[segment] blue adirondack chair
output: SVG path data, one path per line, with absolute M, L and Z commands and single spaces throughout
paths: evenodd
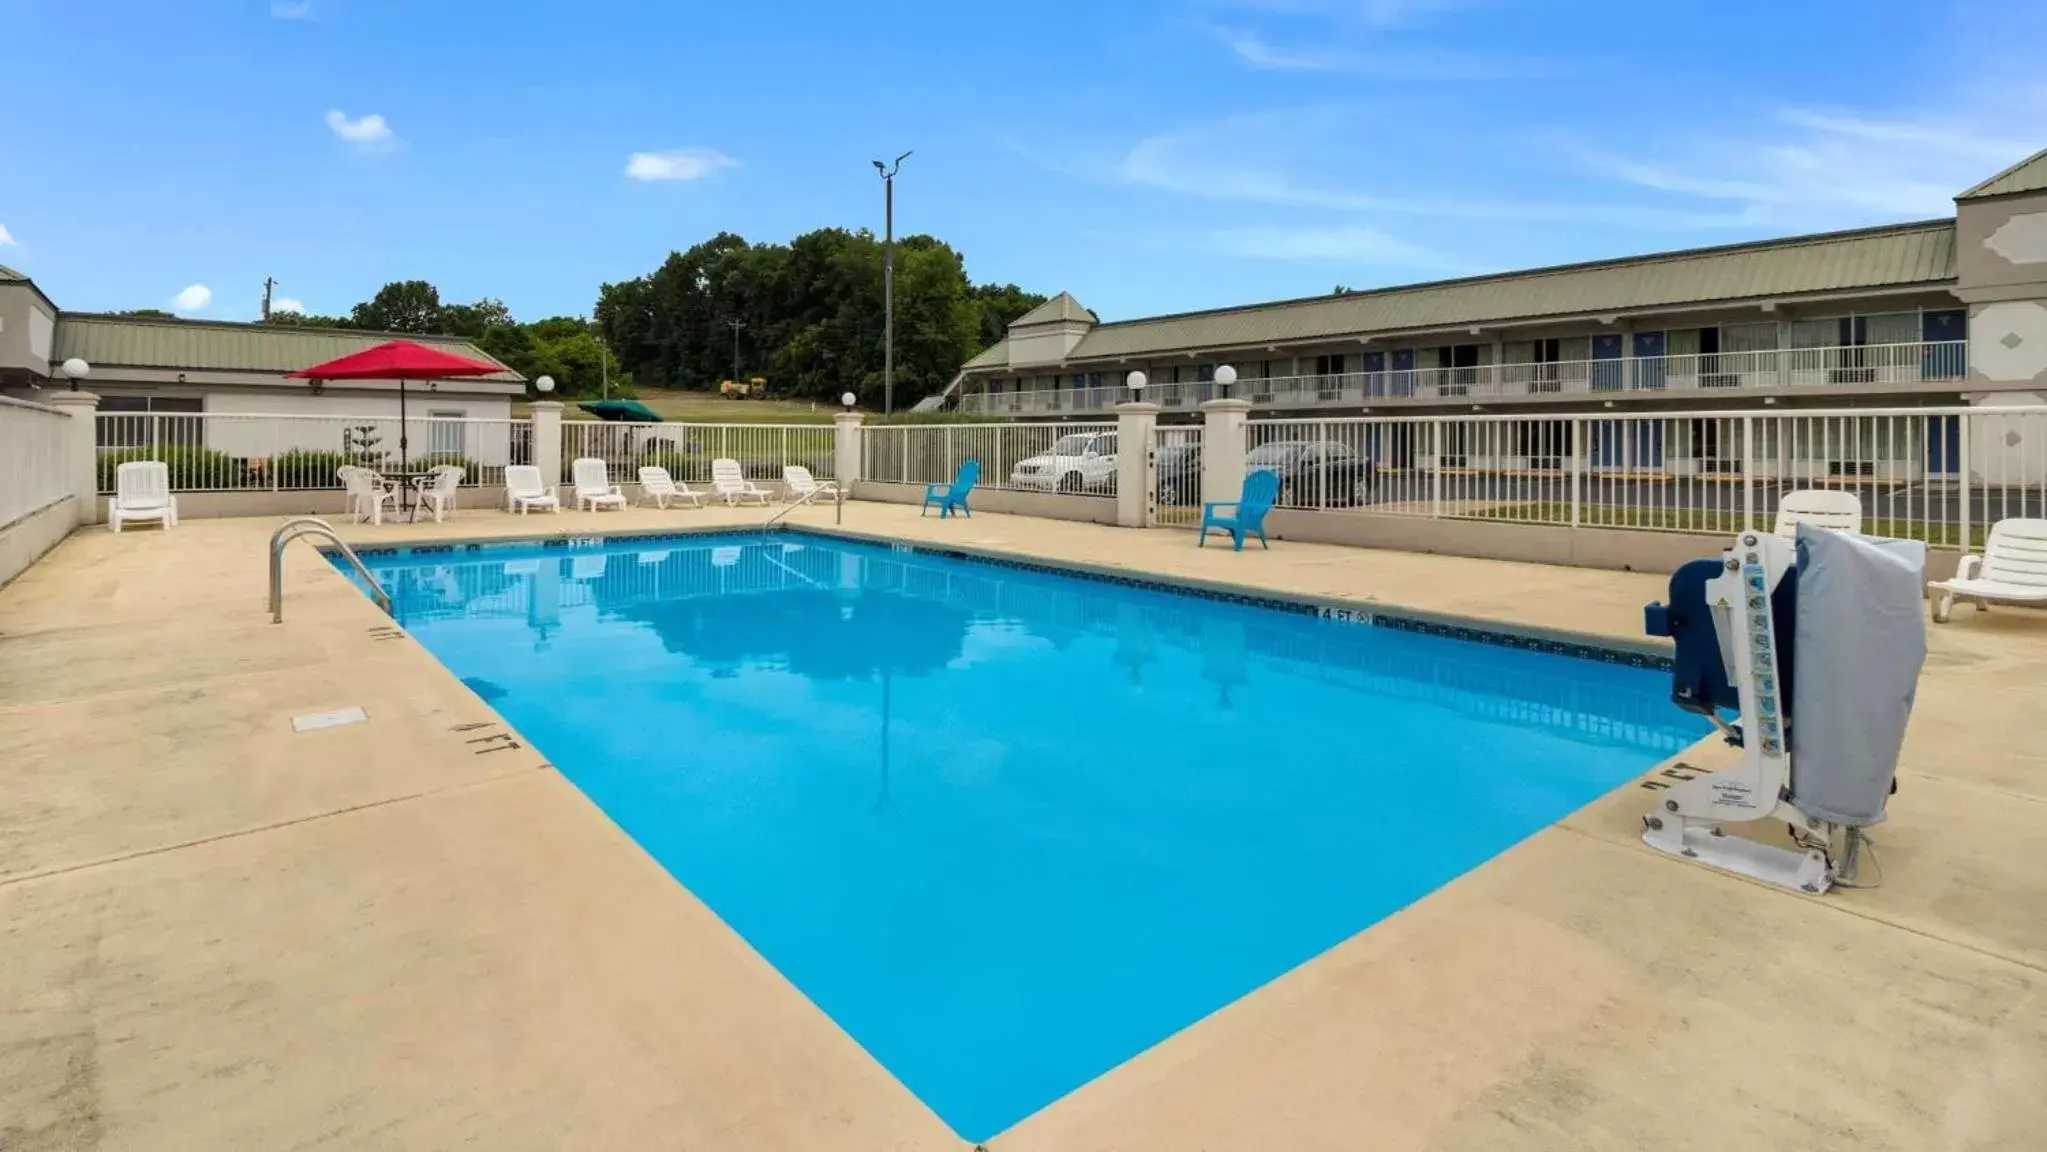
M 1236 502 L 1209 502 L 1204 505 L 1198 546 L 1203 546 L 1210 530 L 1227 532 L 1232 536 L 1235 550 L 1242 551 L 1246 534 L 1256 534 L 1262 547 L 1269 548 L 1263 528 L 1264 519 L 1276 500 L 1280 485 L 1280 477 L 1276 471 L 1261 469 L 1249 472 L 1244 481 L 1240 500 Z M 1230 509 L 1230 515 L 1219 514 L 1224 509 Z
M 949 484 L 927 484 L 920 516 L 926 513 L 934 505 L 940 509 L 941 518 L 948 517 L 956 507 L 971 518 L 971 509 L 968 502 L 969 495 L 977 482 L 981 466 L 978 460 L 968 460 L 960 466 L 953 482 Z

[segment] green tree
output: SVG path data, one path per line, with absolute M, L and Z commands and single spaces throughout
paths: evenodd
M 163 318 L 172 319 L 176 318 L 175 313 L 161 309 L 146 308 L 116 311 L 113 315 L 123 317 L 148 318 Z
M 513 325 L 515 322 L 508 307 L 499 300 L 487 297 L 469 305 L 454 304 L 441 306 L 437 331 L 443 334 L 461 336 L 472 340 L 479 339 L 492 329 Z
M 981 349 L 991 346 L 1006 336 L 1008 325 L 1032 309 L 1045 302 L 1047 296 L 1028 292 L 1013 284 L 988 284 L 975 287 L 971 292 L 978 311 L 978 339 Z
M 436 334 L 442 332 L 443 310 L 438 290 L 425 280 L 393 281 L 382 287 L 370 301 L 357 304 L 352 311 L 353 326 L 365 329 L 414 334 Z

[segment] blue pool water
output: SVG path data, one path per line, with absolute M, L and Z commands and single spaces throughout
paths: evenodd
M 1668 704 L 1665 673 L 1121 585 L 789 533 L 392 553 L 367 558 L 408 630 L 515 725 L 587 795 L 961 1135 L 978 1141 L 1445 883 L 1698 738 L 1704 727 Z

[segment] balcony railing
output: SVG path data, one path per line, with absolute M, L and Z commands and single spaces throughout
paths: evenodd
M 1238 380 L 1232 393 L 1262 406 L 1281 408 L 1352 407 L 1405 402 L 1474 401 L 1617 393 L 1710 394 L 1747 389 L 1836 389 L 1875 385 L 1958 383 L 1967 377 L 1966 343 L 1957 341 L 1729 352 L 1462 367 L 1390 368 L 1380 371 Z M 1011 391 L 961 396 L 962 411 L 1002 415 L 1034 415 L 1069 412 L 1100 413 L 1129 396 L 1123 388 L 1100 387 L 1064 390 Z M 1220 394 L 1213 382 L 1152 384 L 1142 397 L 1169 410 L 1190 408 Z

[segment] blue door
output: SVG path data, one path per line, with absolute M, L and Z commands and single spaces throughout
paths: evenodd
M 1965 344 L 1967 337 L 1967 312 L 1962 309 L 1922 312 L 1922 340 L 1925 344 L 1922 355 L 1922 378 L 1927 379 L 1961 379 L 1967 375 Z
M 1385 356 L 1383 352 L 1369 351 L 1363 354 L 1364 392 L 1366 397 L 1377 397 L 1385 395 Z
M 1593 336 L 1591 344 L 1591 357 L 1594 362 L 1590 367 L 1591 389 L 1595 391 L 1617 390 L 1622 387 L 1622 369 L 1623 343 L 1621 334 L 1599 334 Z
M 1665 385 L 1665 363 L 1663 359 L 1667 349 L 1666 332 L 1657 331 L 1653 332 L 1640 332 L 1633 334 L 1633 354 L 1637 359 L 1635 384 L 1638 389 L 1662 389 Z
M 1411 396 L 1413 392 L 1413 372 L 1415 364 L 1415 350 L 1411 348 L 1395 350 L 1392 354 L 1392 368 L 1388 394 L 1392 396 Z
M 1929 476 L 1957 476 L 1960 472 L 1960 416 L 1941 416 L 1928 418 L 1926 470 Z
M 1664 462 L 1663 426 L 1660 420 L 1638 422 L 1633 425 L 1632 432 L 1634 447 L 1632 466 L 1637 469 L 1661 469 Z

